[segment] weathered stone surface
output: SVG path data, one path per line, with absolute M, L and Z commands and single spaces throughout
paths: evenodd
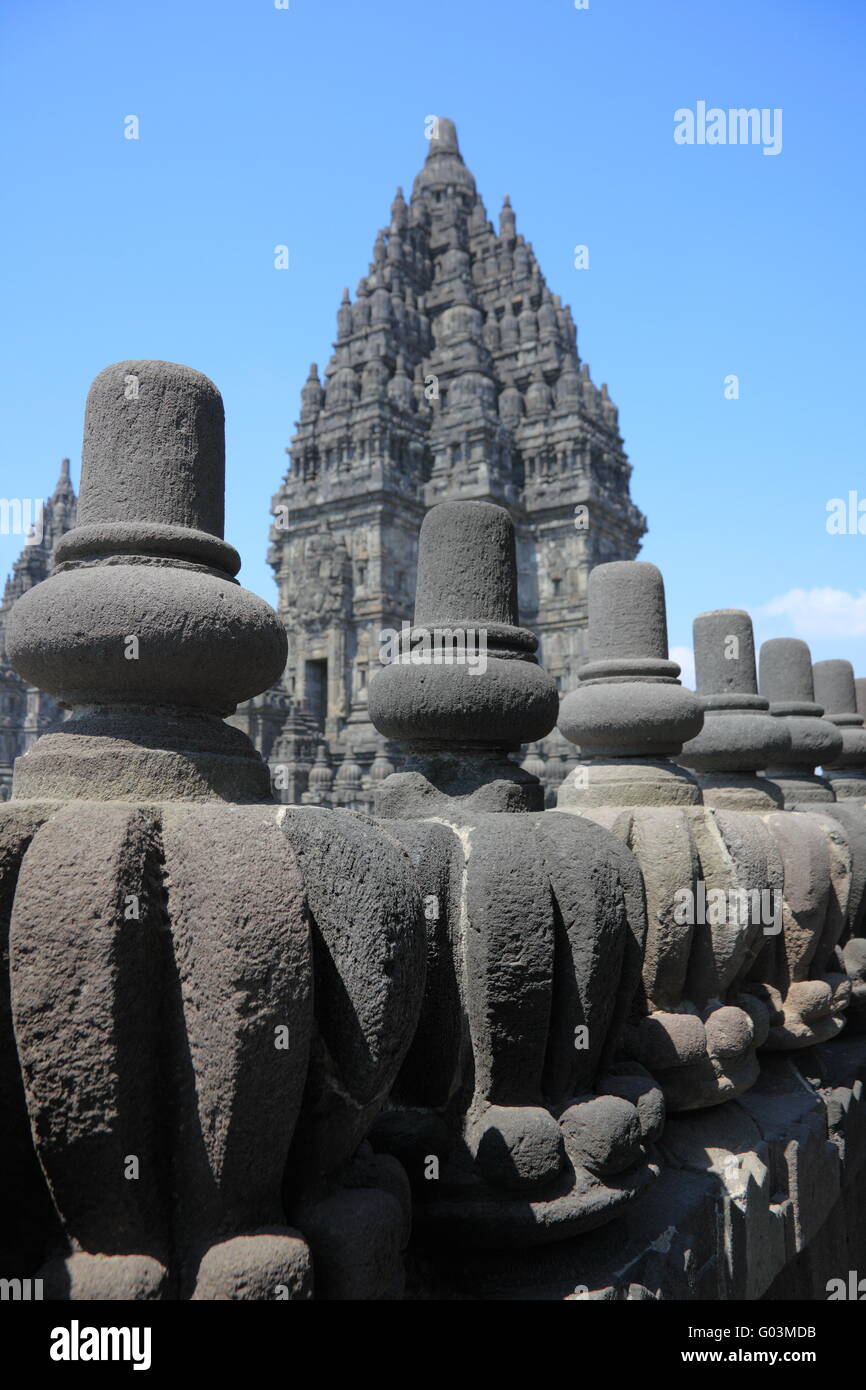
M 179 364 L 148 361 L 126 361 L 106 368 L 93 382 L 87 399 L 82 460 L 82 495 L 77 518 L 79 528 L 124 524 L 133 521 L 202 531 L 202 543 L 216 549 L 223 536 L 225 451 L 223 402 L 217 387 L 200 373 Z M 56 563 L 62 563 L 68 553 L 80 554 L 84 536 L 64 540 Z M 121 548 L 112 543 L 109 549 L 115 553 Z
M 446 502 L 435 507 L 426 515 L 419 540 L 419 557 L 414 619 L 415 626 L 461 626 L 479 624 L 495 630 L 500 627 L 519 628 L 515 537 L 513 525 L 505 509 L 476 502 Z
M 560 809 L 591 818 L 618 834 L 638 858 L 646 897 L 648 930 L 642 975 L 641 1018 L 629 1029 L 624 1046 L 659 1081 L 671 1112 L 714 1105 L 746 1090 L 758 1077 L 757 1047 L 766 1040 L 769 1023 L 766 1007 L 743 987 L 762 940 L 762 923 L 750 904 L 781 877 L 778 855 L 765 827 L 737 812 L 704 808 L 698 778 L 670 760 L 700 736 L 703 720 L 702 701 L 678 683 L 679 667 L 668 658 L 664 592 L 661 574 L 654 566 L 632 561 L 596 567 L 589 583 L 589 660 L 580 670 L 578 687 L 563 700 L 559 724 L 566 737 L 580 746 L 582 763 L 564 780 L 557 797 Z M 732 688 L 742 683 L 742 674 L 732 676 Z
M 781 933 L 768 937 L 751 973 L 751 988 L 770 1008 L 771 1023 L 767 1047 L 784 1050 L 808 1045 L 836 1035 L 842 1028 L 851 990 L 836 954 L 837 944 L 844 934 L 850 879 L 850 852 L 843 831 L 831 818 L 806 813 L 802 817 L 774 811 L 764 817 L 781 855 L 783 874 L 778 890 L 782 892 Z
M 579 670 L 579 684 L 563 701 L 558 723 L 565 737 L 579 745 L 583 755 L 597 759 L 663 758 L 677 753 L 685 740 L 697 733 L 703 723 L 699 700 L 678 683 L 679 667 L 668 659 L 665 601 L 661 575 L 656 567 L 642 562 L 616 562 L 595 568 L 588 583 L 589 622 L 588 633 L 588 660 Z M 617 680 L 616 701 L 610 700 L 611 680 Z M 563 793 L 558 804 L 567 803 L 567 793 Z
M 642 1190 L 655 1172 L 648 1150 L 661 1125 L 661 1095 L 638 1065 L 617 1075 L 613 1095 L 597 1094 L 599 1076 L 610 1070 L 637 982 L 644 929 L 642 890 L 634 859 L 607 832 L 571 817 L 537 813 L 543 804 L 538 780 L 503 756 L 529 734 L 537 736 L 537 690 L 552 722 L 557 693 L 534 663 L 535 638 L 518 627 L 512 523 L 505 512 L 484 503 L 448 503 L 432 509 L 421 529 L 417 626 L 483 626 L 490 642 L 487 674 L 475 679 L 480 736 L 467 716 L 461 680 L 442 681 L 431 703 L 428 664 L 386 667 L 371 687 L 370 709 L 379 727 L 394 732 L 395 709 L 414 754 L 406 768 L 383 781 L 376 802 L 391 834 L 407 847 L 424 888 L 433 963 L 419 1033 L 388 1110 L 374 1131 L 374 1142 L 404 1157 L 416 1197 L 416 1226 L 423 1241 L 516 1247 L 554 1242 L 604 1222 Z M 476 564 L 482 573 L 477 596 L 472 592 Z
M 825 780 L 814 775 L 814 767 L 837 758 L 842 748 L 842 735 L 830 722 L 821 718 L 822 706 L 815 702 L 810 651 L 806 643 L 798 639 L 778 638 L 763 643 L 760 651 L 759 680 L 761 694 L 770 701 L 770 713 L 784 721 L 790 736 L 790 747 L 782 761 L 768 765 L 768 773 L 784 793 L 786 804 L 790 809 L 801 803 L 833 801 L 832 791 Z
M 95 381 L 88 404 L 83 492 L 77 527 L 57 543 L 57 573 L 20 597 L 7 623 L 7 654 L 19 673 L 77 712 L 18 764 L 17 796 L 85 796 L 136 799 L 173 794 L 180 778 L 191 796 L 257 799 L 267 795 L 267 771 L 244 738 L 222 722 L 239 702 L 276 679 L 285 661 L 286 636 L 269 606 L 237 585 L 238 554 L 222 540 L 222 504 L 214 503 L 224 484 L 223 413 L 219 394 L 205 376 L 174 364 L 129 362 L 106 369 Z M 155 481 L 154 453 L 163 460 L 167 480 Z M 139 498 L 124 511 L 127 497 Z M 97 445 L 102 430 L 109 443 Z
M 843 790 L 851 775 L 847 769 L 839 779 L 841 799 L 837 800 L 834 780 L 828 774 L 829 769 L 856 757 L 860 741 L 853 709 L 843 710 L 835 720 L 823 717 L 823 706 L 815 702 L 813 673 L 808 645 L 794 639 L 777 639 L 761 647 L 761 679 L 771 693 L 771 712 L 784 720 L 791 734 L 792 750 L 786 765 L 770 771 L 774 781 L 783 792 L 787 810 L 808 811 L 824 817 L 824 827 L 836 860 L 847 854 L 849 865 L 847 892 L 841 885 L 843 925 L 835 939 L 848 953 L 848 959 L 839 958 L 838 968 L 849 973 L 849 989 L 853 989 L 852 1023 L 863 1026 L 863 981 L 859 946 L 845 944 L 853 938 L 862 938 L 866 929 L 866 813 L 857 797 L 856 773 L 851 797 Z M 821 664 L 818 680 L 828 699 L 852 707 L 853 673 L 836 663 Z M 823 775 L 816 775 L 815 768 L 820 762 Z
M 452 1078 L 457 1074 L 463 1045 L 463 1005 L 451 924 L 459 921 L 463 888 L 464 853 L 462 845 L 449 826 L 423 821 L 379 820 L 380 829 L 393 837 L 409 856 L 422 899 L 426 932 L 426 980 L 420 1016 L 407 1056 L 392 1089 L 392 1099 L 410 1108 L 408 1124 L 403 1122 L 401 1111 L 392 1110 L 386 1120 L 403 1135 L 399 1143 L 400 1156 L 411 1153 L 407 1169 L 415 1175 L 423 1172 L 425 1153 L 444 1152 L 448 1133 L 431 1108 L 443 1105 L 449 1097 Z M 411 1112 L 412 1104 L 425 1109 Z M 415 1138 L 421 1143 L 420 1151 L 415 1145 Z
M 486 669 L 450 660 L 451 648 L 437 653 L 403 649 L 400 660 L 377 671 L 369 691 L 369 715 L 382 735 L 399 740 L 412 750 L 484 747 L 497 752 L 517 749 L 526 738 L 544 737 L 555 725 L 558 702 L 555 687 L 536 662 L 537 639 L 517 622 L 516 565 L 513 524 L 505 511 L 482 502 L 443 502 L 426 515 L 419 540 L 419 588 L 413 632 L 463 633 L 464 650 L 473 642 L 481 644 Z M 521 771 L 508 763 L 504 775 L 517 781 Z M 410 761 L 405 776 L 415 776 L 415 763 Z
M 146 1255 L 111 1255 L 76 1252 L 68 1256 L 49 1260 L 40 1271 L 43 1282 L 43 1295 L 46 1299 L 60 1301 L 156 1301 L 166 1297 L 168 1290 L 167 1270 L 156 1260 Z
M 305 1085 L 313 1015 L 313 966 L 302 875 L 281 834 L 277 807 L 229 807 L 168 805 L 162 813 L 162 852 L 167 896 L 164 908 L 171 926 L 172 958 L 167 1026 L 174 1034 L 172 1084 L 179 1132 L 187 1137 L 173 1161 L 174 1225 L 191 1244 L 231 1232 L 239 1222 L 248 1230 L 279 1217 L 282 1176 Z M 261 902 L 262 884 L 268 884 L 267 902 Z M 286 1047 L 277 1030 L 287 1028 Z
M 3 1117 L 3 1140 L 0 1144 L 0 1272 L 38 1266 L 52 1237 L 56 1234 L 56 1220 L 32 1140 L 12 1020 L 9 962 L 9 927 L 14 898 L 14 890 L 23 857 L 37 831 L 58 808 L 54 803 L 17 804 L 0 806 L 0 1113 Z
M 364 1250 L 375 1227 L 378 1253 L 371 1266 L 341 1253 L 322 1233 L 323 1297 L 386 1297 L 400 1286 L 408 1217 L 398 1167 L 389 1159 L 356 1173 L 354 1156 L 398 1072 L 416 1024 L 424 982 L 424 920 L 410 864 L 391 838 L 349 816 L 300 811 L 291 827 L 267 796 L 268 772 L 244 735 L 219 717 L 274 677 L 285 656 L 285 636 L 270 608 L 235 585 L 236 555 L 222 540 L 222 404 L 206 377 L 168 363 L 124 363 L 98 377 L 88 404 L 80 527 L 64 538 L 55 575 L 26 595 L 10 620 L 10 648 L 32 679 L 43 679 L 73 710 L 70 720 L 18 762 L 14 796 L 0 823 L 9 838 L 0 893 L 10 919 L 11 1003 L 17 1052 L 34 1141 L 62 1229 L 43 1277 L 59 1298 L 301 1299 L 310 1297 L 317 1241 L 349 1180 Z M 297 1229 L 287 1225 L 284 1199 L 301 1213 Z M 297 1130 L 298 1146 L 285 1193 L 286 1166 Z
M 843 660 L 829 660 L 813 664 L 815 698 L 823 707 L 825 720 L 837 726 L 842 736 L 842 749 L 836 759 L 825 757 L 823 767 L 837 800 L 866 800 L 866 733 L 863 723 L 863 716 L 858 713 L 855 680 L 851 663 Z
M 316 974 L 316 1014 L 305 1103 L 290 1166 L 290 1203 L 296 1202 L 308 1186 L 321 1187 L 327 1174 L 334 1174 L 351 1157 L 384 1104 L 412 1040 L 418 1020 L 425 983 L 424 924 L 420 899 L 405 855 L 377 826 L 342 812 L 286 808 L 280 814 L 281 829 L 297 857 L 304 877 Z
M 769 1027 L 762 1042 L 767 1048 L 781 1050 L 803 1047 L 836 1035 L 843 1026 L 849 991 L 836 952 L 854 887 L 849 849 L 838 825 L 819 815 L 785 813 L 782 786 L 758 774 L 759 769 L 790 756 L 789 719 L 771 716 L 768 701 L 757 693 L 754 643 L 750 615 L 737 609 L 701 614 L 694 622 L 696 677 L 705 716 L 704 730 L 684 746 L 679 760 L 698 771 L 704 800 L 718 808 L 720 818 L 726 810 L 747 812 L 766 827 L 776 845 L 767 851 L 769 914 L 765 914 L 765 936 L 743 986 L 769 1009 Z M 735 833 L 740 820 L 728 820 L 728 833 Z M 826 809 L 822 801 L 814 809 Z
M 291 1301 L 306 1301 L 313 1297 L 313 1278 L 309 1247 L 298 1233 L 287 1230 L 272 1232 L 266 1230 L 235 1237 L 214 1245 L 207 1250 L 197 1269 L 192 1301 L 266 1300 Z
M 240 598 L 229 660 L 206 693 L 199 672 L 168 669 L 175 616 L 188 601 L 206 664 L 227 632 L 219 585 L 233 585 L 233 560 L 221 536 L 222 408 L 213 385 L 184 368 L 130 362 L 98 378 L 89 407 L 81 526 L 62 543 L 51 602 L 31 601 L 32 632 L 17 630 L 23 660 L 56 662 L 56 693 L 72 706 L 72 720 L 20 761 L 15 796 L 0 816 L 0 929 L 9 936 L 8 991 L 0 996 L 0 1095 L 8 1104 L 6 1253 L 38 1272 L 50 1299 L 363 1300 L 424 1296 L 622 1300 L 822 1297 L 866 1247 L 866 1042 L 841 1032 L 847 996 L 866 976 L 859 922 L 858 716 L 847 663 L 818 664 L 815 680 L 843 737 L 837 771 L 853 787 L 841 805 L 809 761 L 824 731 L 798 646 L 767 655 L 773 711 L 755 690 L 752 627 L 739 611 L 702 615 L 696 626 L 699 696 L 683 691 L 667 652 L 661 575 L 652 566 L 615 564 L 593 576 L 592 657 L 564 718 L 583 751 L 556 811 L 542 812 L 549 773 L 509 756 L 555 712 L 556 694 L 518 617 L 514 531 L 506 513 L 477 500 L 434 507 L 422 538 L 416 627 L 483 627 L 489 661 L 484 675 L 412 659 L 375 684 L 382 717 L 412 748 L 399 773 L 380 744 L 379 820 L 323 809 L 285 810 L 267 799 L 265 770 L 242 733 L 221 720 L 238 683 L 267 678 L 273 616 Z M 158 570 L 181 607 L 143 605 L 139 638 L 165 659 L 128 680 L 96 656 L 108 592 L 139 596 Z M 347 758 L 330 788 L 334 805 L 349 805 L 360 786 L 361 765 Z M 65 599 L 85 573 L 95 578 L 91 634 Z M 735 910 L 733 898 L 781 894 L 781 921 Z M 151 469 L 139 514 L 126 505 L 137 470 Z M 683 893 L 693 906 L 721 897 L 719 914 L 681 915 Z M 779 784 L 757 774 L 778 757 Z
M 163 947 L 155 873 L 157 843 L 154 819 L 142 810 L 119 805 L 62 807 L 35 838 L 21 864 L 11 922 L 12 1002 L 16 1036 L 31 1120 L 39 1139 L 39 1157 L 66 1228 L 83 1249 L 103 1254 L 145 1253 L 166 1263 L 168 1234 L 160 1192 L 167 1176 L 157 1151 L 157 1057 L 160 1033 L 160 978 Z M 146 906 L 138 920 L 124 918 L 124 899 L 129 893 Z M 124 1176 L 128 1156 L 133 1156 L 140 1174 L 135 1181 Z
M 693 624 L 697 690 L 704 713 L 703 729 L 684 745 L 678 760 L 699 773 L 704 804 L 721 804 L 730 809 L 766 808 L 770 802 L 782 806 L 782 793 L 767 779 L 756 776 L 761 769 L 784 759 L 790 748 L 790 734 L 783 720 L 774 719 L 769 712 L 769 701 L 757 692 L 755 653 L 751 618 L 743 610 L 719 610 L 698 615 Z
M 302 1207 L 305 1233 L 315 1252 L 316 1297 L 330 1301 L 399 1299 L 404 1295 L 403 1257 L 411 1225 L 411 1194 L 405 1174 L 399 1163 L 387 1154 L 374 1155 L 364 1146 L 345 1174 L 338 1190 L 306 1208 Z
M 658 1151 L 663 1163 L 659 1177 L 642 1198 L 599 1229 L 542 1249 L 442 1251 L 437 1257 L 438 1297 L 612 1301 L 640 1299 L 717 1301 L 793 1298 L 826 1300 L 832 1279 L 848 1281 L 848 1271 L 862 1267 L 866 1222 L 862 1187 L 864 1152 L 861 1129 L 866 1120 L 863 1090 L 866 1047 L 862 1038 L 843 1038 L 773 1061 L 742 1099 L 668 1118 Z

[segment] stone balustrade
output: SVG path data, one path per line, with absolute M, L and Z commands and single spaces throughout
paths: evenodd
M 286 633 L 269 606 L 237 585 L 238 555 L 223 537 L 224 427 L 220 393 L 203 375 L 172 363 L 124 362 L 99 374 L 88 397 L 78 522 L 56 545 L 54 573 L 19 597 L 7 621 L 8 658 L 23 679 L 60 703 L 68 717 L 16 762 L 11 799 L 0 806 L 0 925 L 4 934 L 0 1026 L 2 1274 L 40 1277 L 50 1299 L 223 1300 L 573 1297 L 695 1299 L 814 1297 L 864 1257 L 866 938 L 866 696 L 846 661 L 812 663 L 806 644 L 778 638 L 761 649 L 759 692 L 751 619 L 738 609 L 701 614 L 695 621 L 697 692 L 685 690 L 668 652 L 663 578 L 655 566 L 633 561 L 597 565 L 588 579 L 589 654 L 563 703 L 518 612 L 515 528 L 507 511 L 482 500 L 442 501 L 421 525 L 414 623 L 366 693 L 378 750 L 367 774 L 349 749 L 335 770 L 299 710 L 262 762 L 243 728 L 286 664 Z M 574 755 L 540 756 L 557 722 Z
M 44 1286 L 58 1298 L 252 1298 L 377 1297 L 399 1293 L 409 1214 L 409 1185 L 394 1159 L 374 1157 L 365 1140 L 413 1037 L 426 972 L 422 907 L 408 860 L 390 838 L 346 813 L 282 808 L 271 800 L 267 769 L 244 734 L 224 721 L 238 703 L 272 684 L 286 659 L 286 639 L 276 614 L 234 580 L 240 557 L 223 539 L 223 406 L 215 386 L 199 373 L 165 362 L 125 362 L 101 372 L 88 396 L 78 525 L 57 545 L 55 573 L 16 604 L 8 630 L 8 655 L 20 673 L 53 694 L 71 716 L 16 763 L 12 799 L 1 807 L 2 885 L 9 931 L 9 1004 L 3 1020 L 5 1076 L 18 1127 L 7 1144 L 26 1171 L 25 1114 L 59 1225 L 44 1232 Z M 12 1027 L 21 1080 L 9 1071 Z
M 416 1183 L 416 1226 L 436 1239 L 509 1247 L 559 1241 L 608 1220 L 644 1188 L 656 1172 L 649 1152 L 663 1120 L 662 1097 L 644 1070 L 617 1062 L 616 1051 L 638 978 L 645 926 L 640 880 L 634 860 L 614 837 L 587 823 L 544 810 L 544 788 L 509 756 L 553 727 L 558 703 L 553 683 L 535 662 L 536 639 L 519 625 L 513 522 L 505 510 L 482 502 L 444 502 L 429 512 L 421 528 L 414 626 L 399 660 L 381 669 L 370 686 L 369 713 L 379 732 L 404 744 L 405 768 L 384 780 L 377 791 L 377 810 L 417 866 L 429 912 L 428 988 L 418 1034 L 375 1136 L 401 1158 Z M 427 641 L 435 633 L 448 634 L 443 648 Z M 484 662 L 460 659 L 469 645 Z
M 694 636 L 697 688 L 704 707 L 704 729 L 684 746 L 679 759 L 698 772 L 705 803 L 755 815 L 769 832 L 776 847 L 765 847 L 771 874 L 768 884 L 773 900 L 765 912 L 765 939 L 743 986 L 765 1002 L 770 1011 L 770 1026 L 764 1047 L 782 1050 L 807 1046 L 834 1036 L 843 1028 L 851 989 L 836 950 L 844 931 L 852 885 L 851 854 L 848 839 L 832 819 L 816 814 L 791 815 L 782 808 L 787 804 L 782 784 L 757 773 L 764 768 L 788 764 L 805 715 L 773 717 L 769 699 L 758 694 L 752 624 L 747 612 L 723 609 L 694 619 Z M 830 740 L 829 732 L 819 728 L 815 737 Z M 824 801 L 804 802 L 818 812 Z
M 641 1014 L 632 1031 L 635 1054 L 661 1083 L 669 1110 L 686 1110 L 717 1104 L 749 1088 L 759 1076 L 756 1049 L 766 1041 L 770 1021 L 765 1006 L 743 986 L 763 941 L 764 925 L 752 907 L 754 896 L 781 884 L 777 855 L 764 829 L 741 811 L 704 807 L 698 779 L 675 761 L 685 743 L 700 732 L 704 717 L 698 697 L 678 683 L 679 668 L 668 656 L 664 592 L 660 571 L 643 562 L 615 562 L 595 568 L 589 580 L 589 659 L 579 672 L 579 684 L 563 701 L 559 724 L 564 735 L 580 747 L 584 761 L 565 779 L 558 796 L 559 807 L 604 824 L 627 843 L 641 864 L 647 903 L 648 934 L 643 966 Z

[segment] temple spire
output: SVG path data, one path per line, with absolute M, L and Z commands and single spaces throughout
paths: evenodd
M 349 712 L 364 710 L 370 638 L 410 617 L 419 527 L 427 508 L 444 501 L 492 502 L 510 511 L 517 527 L 523 605 L 543 633 L 543 658 L 563 694 L 573 685 L 585 642 L 586 578 L 594 563 L 634 557 L 645 524 L 629 496 L 629 466 L 617 428 L 615 406 L 580 371 L 573 318 L 547 284 L 528 237 L 518 236 L 510 197 L 506 197 L 498 235 L 460 150 L 455 122 L 447 117 L 418 117 L 417 136 L 423 162 L 407 199 L 398 188 L 375 241 L 369 271 L 336 307 L 337 331 L 320 383 L 315 374 L 302 386 L 300 419 L 290 449 L 291 467 L 271 509 L 285 521 L 272 531 L 269 555 L 280 587 L 279 607 L 292 637 L 286 688 L 296 700 L 308 698 L 336 769 L 347 752 L 366 773 L 377 754 L 380 737 Z M 346 548 L 339 558 L 317 549 L 324 512 Z M 593 523 L 587 530 L 575 527 L 575 504 L 593 499 Z M 543 747 L 549 770 L 559 768 L 563 741 L 557 733 L 556 751 Z
M 447 153 L 461 157 L 455 122 L 445 117 L 434 117 L 429 140 L 430 147 L 427 158 L 429 159 L 438 154 Z
M 503 205 L 500 214 L 500 237 L 505 238 L 510 238 L 516 236 L 516 218 L 510 202 L 510 198 L 507 194 L 504 196 Z

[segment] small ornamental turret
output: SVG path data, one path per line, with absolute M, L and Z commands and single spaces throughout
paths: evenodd
M 742 987 L 765 1003 L 771 1015 L 766 1048 L 789 1051 L 834 1037 L 842 1028 L 850 990 L 837 953 L 850 887 L 850 853 L 840 826 L 824 814 L 792 814 L 783 809 L 783 795 L 777 784 L 758 774 L 765 765 L 784 764 L 791 754 L 788 721 L 771 716 L 768 701 L 757 693 L 754 641 L 750 616 L 742 610 L 720 610 L 699 615 L 693 623 L 697 691 L 705 712 L 702 732 L 685 744 L 678 760 L 698 772 L 705 805 L 749 813 L 755 818 L 754 837 L 761 823 L 775 842 L 763 848 L 769 868 L 765 939 Z
M 852 996 L 847 1015 L 848 1030 L 866 1031 L 866 878 L 866 730 L 863 726 L 863 712 L 858 710 L 857 685 L 851 664 L 843 660 L 828 660 L 813 664 L 814 696 L 824 709 L 824 718 L 839 728 L 843 742 L 842 751 L 834 761 L 825 757 L 822 769 L 834 793 L 836 804 L 831 811 L 844 825 L 851 845 L 854 874 L 849 902 L 847 938 L 841 951 L 852 987 Z
M 752 621 L 746 611 L 728 609 L 699 614 L 693 625 L 697 690 L 704 713 L 703 729 L 685 744 L 678 761 L 699 773 L 704 805 L 720 805 L 730 809 L 767 810 L 784 805 L 782 791 L 758 772 L 767 766 L 783 763 L 790 750 L 790 735 L 785 723 L 769 714 L 769 700 L 758 694 Z
M 768 1010 L 742 987 L 763 940 L 762 896 L 774 887 L 773 870 L 779 860 L 766 829 L 746 815 L 704 807 L 697 778 L 672 760 L 701 730 L 704 718 L 699 698 L 679 684 L 680 667 L 669 659 L 663 580 L 655 566 L 641 562 L 615 562 L 597 566 L 590 574 L 588 589 L 588 661 L 578 670 L 579 684 L 563 701 L 558 725 L 565 736 L 580 747 L 583 761 L 561 784 L 557 805 L 613 829 L 637 855 L 646 891 L 648 934 L 643 970 L 644 1018 L 637 1022 L 629 1046 L 660 1083 L 669 1109 L 682 1110 L 714 1105 L 749 1088 L 758 1076 L 756 1049 L 767 1039 Z
M 96 378 L 88 398 L 78 525 L 58 544 L 54 575 L 25 594 L 9 617 L 9 657 L 19 672 L 68 707 L 71 716 L 16 763 L 13 798 L 0 809 L 0 893 L 8 904 L 12 1020 L 0 1013 L 3 1067 L 17 1049 L 15 1080 L 59 1223 L 45 1223 L 44 1296 L 74 1299 L 293 1299 L 321 1297 L 380 1297 L 399 1289 L 401 1248 L 407 1237 L 405 1179 L 392 1159 L 375 1160 L 364 1142 L 414 1033 L 423 986 L 424 952 L 422 908 L 407 860 L 384 834 L 343 812 L 282 808 L 270 799 L 268 770 L 243 732 L 225 722 L 237 704 L 274 684 L 286 660 L 286 635 L 273 610 L 234 581 L 240 557 L 223 538 L 223 401 L 206 376 L 174 363 L 131 361 L 108 368 Z
M 332 792 L 334 777 L 333 769 L 330 763 L 327 745 L 323 740 L 318 746 L 314 763 L 309 774 L 308 789 L 303 795 L 304 804 L 323 806 L 328 806 L 332 804 Z
M 414 816 L 421 804 L 451 804 L 453 796 L 472 796 L 472 804 L 491 810 L 543 809 L 543 795 L 536 779 L 525 774 L 508 756 L 525 742 L 543 738 L 554 725 L 559 700 L 553 683 L 536 662 L 537 638 L 519 625 L 513 523 L 504 509 L 480 502 L 445 503 L 431 509 L 423 522 L 420 539 L 414 625 L 397 661 L 381 667 L 370 686 L 369 715 L 378 730 L 410 751 L 402 771 L 382 785 L 380 811 L 396 816 L 405 802 Z
M 351 336 L 353 329 L 352 313 L 348 287 L 343 290 L 342 300 L 339 308 L 337 317 L 338 331 L 337 336 L 340 341 L 344 340 Z
M 158 798 L 168 789 L 189 799 L 259 800 L 269 794 L 267 770 L 245 736 L 223 721 L 241 701 L 267 687 L 279 676 L 286 657 L 286 637 L 276 616 L 264 602 L 235 583 L 241 559 L 223 536 L 224 420 L 220 393 L 202 374 L 171 364 L 130 361 L 105 370 L 94 382 L 88 398 L 77 525 L 57 542 L 54 575 L 22 596 L 8 620 L 7 649 L 10 661 L 27 681 L 50 693 L 72 713 L 57 732 L 46 734 L 15 768 L 15 797 Z
M 816 775 L 815 768 L 836 760 L 842 751 L 843 741 L 839 729 L 822 717 L 823 707 L 815 701 L 810 650 L 805 642 L 792 638 L 776 638 L 763 643 L 760 650 L 759 671 L 760 692 L 770 703 L 770 713 L 783 721 L 790 737 L 790 749 L 779 762 L 768 764 L 767 771 L 784 795 L 786 808 L 793 809 L 802 805 L 812 810 L 814 803 L 831 803 L 834 799 L 833 790 L 826 778 Z
M 857 697 L 853 668 L 850 662 L 843 660 L 825 660 L 814 664 L 812 669 L 815 700 L 823 707 L 823 717 L 838 728 L 842 737 L 842 749 L 835 759 L 825 755 L 822 761 L 822 769 L 831 786 L 837 800 L 850 799 L 866 801 L 866 733 L 863 716 L 857 709 Z
M 403 1159 L 416 1193 L 415 1225 L 441 1239 L 492 1246 L 534 1245 L 565 1238 L 611 1217 L 639 1193 L 655 1172 L 647 1150 L 663 1124 L 661 1094 L 641 1067 L 615 1062 L 616 1048 L 637 981 L 644 927 L 641 884 L 634 859 L 614 837 L 581 819 L 543 811 L 543 789 L 536 775 L 512 760 L 521 745 L 542 739 L 552 728 L 559 703 L 553 680 L 535 663 L 536 638 L 518 623 L 514 526 L 507 512 L 486 502 L 445 502 L 429 511 L 421 527 L 415 621 L 402 647 L 370 682 L 369 708 L 375 726 L 406 749 L 406 766 L 376 789 L 377 813 L 417 866 L 428 922 L 428 987 L 418 1033 L 373 1141 Z
M 816 699 L 810 650 L 806 643 L 798 639 L 779 638 L 763 643 L 760 655 L 760 683 L 762 693 L 769 697 L 771 713 L 780 719 L 791 733 L 791 751 L 781 765 L 768 767 L 768 774 L 783 792 L 787 810 L 823 813 L 830 834 L 833 822 L 842 827 L 851 869 L 847 900 L 841 903 L 845 924 L 834 940 L 854 941 L 844 946 L 846 967 L 854 982 L 858 999 L 862 991 L 862 972 L 866 966 L 860 943 L 866 927 L 866 815 L 855 797 L 844 796 L 837 801 L 834 779 L 827 773 L 835 766 L 844 765 L 846 740 L 851 756 L 856 757 L 860 741 L 856 724 L 825 718 L 823 705 Z M 826 696 L 837 704 L 842 674 L 837 667 L 834 672 L 820 672 L 819 681 Z M 860 1017 L 859 1002 L 851 1015 Z M 850 704 L 850 688 L 843 703 Z
M 683 743 L 697 734 L 704 723 L 699 699 L 679 683 L 680 667 L 668 657 L 665 598 L 662 576 L 654 565 L 624 561 L 596 566 L 589 577 L 588 659 L 578 672 L 579 684 L 562 702 L 558 726 L 567 739 L 579 746 L 585 762 L 565 781 L 559 805 L 694 805 L 701 803 L 700 789 L 694 777 L 670 760 L 679 753 Z
M 391 227 L 394 232 L 398 232 L 404 229 L 406 224 L 408 211 L 402 187 L 398 187 L 390 208 L 391 220 Z
M 515 214 L 512 208 L 509 195 L 505 194 L 499 220 L 499 234 L 500 238 L 507 241 L 515 237 L 516 229 L 516 219 Z
M 323 393 L 318 374 L 317 364 L 313 363 L 310 367 L 307 381 L 302 389 L 301 398 L 301 418 L 304 422 L 317 418 L 322 406 Z

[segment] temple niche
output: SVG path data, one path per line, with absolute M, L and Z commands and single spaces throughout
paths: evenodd
M 367 714 L 367 689 L 378 664 L 383 629 L 398 629 L 412 614 L 420 524 L 431 505 L 450 500 L 488 501 L 506 508 L 515 527 L 521 614 L 539 637 L 542 661 L 562 694 L 572 688 L 585 648 L 587 575 L 595 563 L 635 558 L 647 523 L 628 492 L 631 471 L 608 387 L 596 387 L 579 353 L 571 310 L 550 290 L 506 195 L 496 230 L 460 153 L 455 125 L 443 116 L 432 123 L 427 157 L 407 200 L 398 188 L 387 225 L 376 234 L 372 260 L 353 297 L 345 290 L 339 307 L 333 352 L 322 374 L 314 363 L 305 384 L 286 477 L 273 499 L 269 554 L 289 643 L 288 667 L 277 687 L 233 716 L 271 765 L 274 792 L 285 802 L 306 794 L 313 764 L 327 762 L 346 794 L 340 804 L 371 810 L 375 786 L 399 752 L 374 729 Z M 545 767 L 549 804 L 575 758 L 555 729 L 532 753 Z M 262 717 L 271 703 L 283 717 Z

